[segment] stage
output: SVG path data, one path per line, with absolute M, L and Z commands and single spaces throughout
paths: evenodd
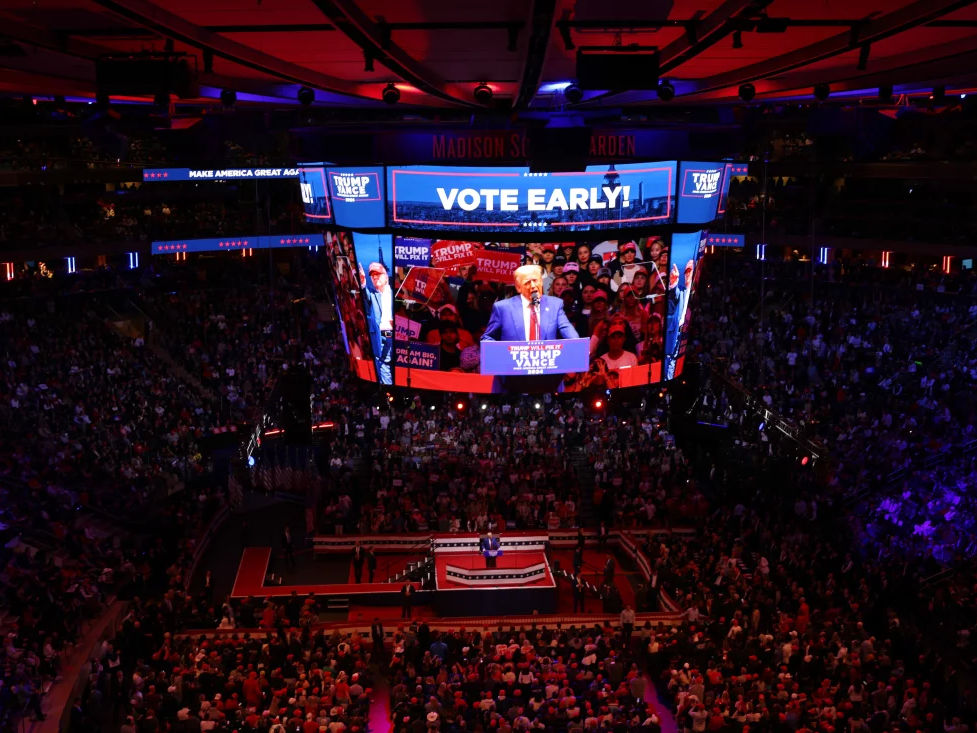
M 557 607 L 557 587 L 544 552 L 508 552 L 497 558 L 496 568 L 486 568 L 486 558 L 480 553 L 448 553 L 436 555 L 435 576 L 436 581 L 435 604 L 439 615 L 447 617 L 500 614 L 554 613 Z

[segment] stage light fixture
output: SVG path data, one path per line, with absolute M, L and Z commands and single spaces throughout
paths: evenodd
M 748 103 L 754 99 L 756 92 L 755 86 L 751 83 L 745 83 L 739 87 L 738 95 L 741 100 Z
M 601 409 L 603 406 L 603 401 L 599 399 L 594 402 L 594 407 L 597 409 Z
M 463 402 L 459 402 L 457 403 L 456 404 L 456 408 L 459 412 L 463 411 L 465 406 Z
M 563 93 L 566 101 L 571 104 L 579 103 L 582 99 L 583 95 L 583 90 L 575 83 L 571 83 L 565 88 Z
M 816 100 L 823 103 L 830 95 L 830 86 L 826 83 L 819 83 L 813 87 L 813 93 Z
M 311 106 L 315 99 L 315 94 L 312 89 L 303 86 L 298 90 L 297 97 L 298 100 L 301 105 L 306 107 Z
M 734 50 L 743 49 L 742 35 L 741 31 L 734 31 L 732 39 L 732 47 Z
M 537 403 L 534 403 L 534 408 L 538 410 L 539 409 L 541 408 L 541 404 L 539 402 L 535 402 Z
M 476 102 L 483 105 L 488 105 L 492 100 L 494 93 L 490 86 L 484 83 L 480 83 L 474 88 L 473 95 Z
M 879 89 L 878 94 L 880 101 L 888 103 L 892 101 L 893 97 L 893 87 L 890 85 L 886 85 L 884 86 L 880 86 Z
M 483 403 L 482 405 L 481 403 L 481 410 L 483 411 L 487 409 L 487 404 Z
M 221 103 L 226 107 L 230 108 L 236 103 L 237 99 L 236 91 L 226 89 L 221 91 L 220 96 Z
M 670 102 L 675 96 L 675 88 L 669 81 L 662 81 L 659 85 L 657 90 L 658 100 L 665 102 Z
M 381 97 L 384 102 L 389 105 L 395 105 L 400 99 L 401 95 L 399 90 L 393 83 L 389 83 L 382 89 Z

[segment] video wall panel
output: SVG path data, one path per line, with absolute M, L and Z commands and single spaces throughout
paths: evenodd
M 333 220 L 333 216 L 324 165 L 311 164 L 307 166 L 299 166 L 298 175 L 301 197 L 306 218 L 310 222 L 320 224 L 330 224 Z
M 681 374 L 687 344 L 689 327 L 693 311 L 691 306 L 699 276 L 699 262 L 705 251 L 707 231 L 688 233 L 676 233 L 672 235 L 671 265 L 669 270 L 668 309 L 665 368 L 665 380 L 672 379 Z
M 470 392 L 537 391 L 571 392 L 644 385 L 660 381 L 664 362 L 669 256 L 668 237 L 597 241 L 518 244 L 395 237 L 394 244 L 395 335 L 395 384 L 420 388 Z M 520 291 L 519 276 L 527 264 L 539 267 L 539 320 L 536 333 L 524 310 L 532 301 Z M 544 353 L 537 364 L 525 353 L 535 347 Z M 489 352 L 502 351 L 501 357 Z
M 674 223 L 674 195 L 676 161 L 588 166 L 584 171 L 541 173 L 522 167 L 461 168 L 449 166 L 408 166 L 387 168 L 387 224 L 391 229 L 428 231 L 469 229 L 473 232 L 500 232 L 523 231 L 573 232 L 642 227 Z

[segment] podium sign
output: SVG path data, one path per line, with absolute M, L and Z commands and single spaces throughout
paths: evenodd
M 560 374 L 574 372 L 586 372 L 589 368 L 589 357 L 590 341 L 587 337 L 577 339 L 547 340 L 527 342 L 481 341 L 481 373 L 490 375 L 521 376 Z

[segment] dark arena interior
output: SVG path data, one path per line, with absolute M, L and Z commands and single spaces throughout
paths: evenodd
M 977 3 L 972 0 L 469 0 L 2 0 L 0 29 L 0 733 L 977 733 Z

